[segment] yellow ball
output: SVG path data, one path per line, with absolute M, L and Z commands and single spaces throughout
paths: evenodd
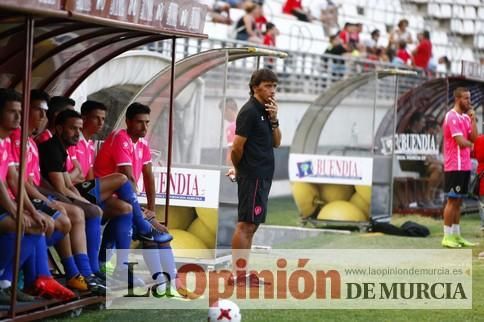
M 168 229 L 177 229 L 186 230 L 195 218 L 195 215 L 192 207 L 184 207 L 170 206 L 168 214 L 168 226 L 167 224 Z M 160 221 L 165 222 L 164 218 L 165 218 L 165 206 L 156 206 L 156 218 Z
M 173 236 L 173 240 L 170 243 L 174 251 L 175 256 L 179 257 L 198 258 L 208 258 L 213 257 L 213 250 L 208 250 L 206 245 L 199 238 L 192 234 L 188 232 L 183 230 L 174 229 L 169 232 Z
M 349 185 L 327 184 L 321 184 L 319 187 L 321 198 L 326 202 L 330 202 L 340 200 L 345 200 L 345 201 L 349 200 L 354 192 L 353 186 Z
M 319 213 L 317 218 L 321 220 L 326 220 L 349 221 L 366 221 L 367 217 L 362 210 L 357 207 L 351 203 L 347 201 L 333 201 L 323 207 Z
M 218 225 L 218 209 L 214 208 L 202 208 L 199 207 L 195 208 L 197 216 L 213 234 L 216 234 L 217 229 Z
M 356 206 L 366 214 L 364 215 L 368 215 L 370 206 L 361 196 L 361 195 L 355 192 L 351 198 L 350 201 L 352 204 Z
M 215 245 L 216 237 L 200 219 L 199 217 L 192 222 L 187 231 L 192 234 L 194 235 L 204 242 L 205 245 L 210 249 L 214 249 Z
M 371 186 L 361 185 L 355 185 L 355 188 L 358 194 L 369 204 L 371 204 Z
M 312 215 L 316 210 L 318 206 L 315 201 L 319 199 L 319 193 L 317 185 L 311 183 L 301 182 L 295 182 L 291 184 L 292 193 L 297 207 L 300 214 L 304 219 Z

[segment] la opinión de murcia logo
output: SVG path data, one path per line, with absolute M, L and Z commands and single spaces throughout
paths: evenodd
M 337 300 L 419 300 L 423 299 L 432 300 L 465 300 L 469 298 L 462 283 L 445 281 L 431 282 L 411 282 L 401 281 L 377 282 L 364 282 L 364 277 L 358 282 L 345 282 L 337 269 L 318 270 L 306 269 L 311 259 L 305 258 L 295 260 L 292 266 L 286 258 L 277 258 L 274 269 L 266 269 L 246 271 L 246 260 L 240 259 L 235 263 L 237 276 L 241 275 L 254 274 L 264 282 L 263 287 L 251 288 L 244 284 L 228 283 L 229 278 L 233 276 L 233 272 L 228 270 L 207 271 L 204 267 L 194 263 L 182 265 L 177 272 L 182 285 L 187 285 L 187 276 L 192 276 L 194 282 L 191 291 L 194 295 L 191 299 L 195 300 L 208 293 L 209 303 L 214 303 L 221 299 L 235 298 L 239 300 L 289 300 L 304 301 L 310 299 L 330 301 Z M 165 281 L 142 290 L 133 287 L 133 275 L 139 262 L 128 262 L 128 273 L 127 289 L 122 297 L 135 298 L 143 298 L 152 297 L 157 298 L 172 297 L 170 276 L 163 272 L 158 272 L 152 276 L 154 282 L 158 280 L 160 273 L 165 277 Z M 159 286 L 165 286 L 162 294 L 159 290 Z M 372 273 L 366 276 L 371 279 Z

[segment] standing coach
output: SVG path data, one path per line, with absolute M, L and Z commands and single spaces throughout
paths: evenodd
M 260 224 L 265 222 L 269 192 L 271 187 L 274 170 L 274 155 L 273 148 L 279 147 L 281 142 L 281 133 L 277 116 L 278 108 L 275 98 L 275 94 L 278 80 L 274 72 L 268 69 L 260 69 L 252 74 L 249 85 L 250 91 L 250 98 L 241 109 L 236 120 L 235 138 L 232 145 L 231 160 L 234 166 L 226 175 L 236 178 L 238 186 L 238 222 L 232 240 L 232 250 L 233 262 L 238 270 L 235 278 L 229 279 L 229 284 L 248 285 L 252 288 L 263 284 L 255 274 L 250 274 L 246 276 L 245 272 L 253 237 Z

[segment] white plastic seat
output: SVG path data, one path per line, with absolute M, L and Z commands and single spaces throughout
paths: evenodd
M 427 12 L 429 16 L 434 17 L 440 17 L 440 5 L 437 3 L 429 3 L 427 7 Z
M 462 21 L 459 19 L 452 19 L 450 25 L 451 32 L 452 31 L 456 33 L 462 33 L 463 28 Z
M 458 5 L 453 5 L 452 12 L 453 19 L 454 18 L 463 18 L 465 17 L 464 8 L 462 6 Z
M 474 55 L 471 49 L 469 48 L 465 48 L 462 53 L 462 60 L 470 61 L 474 61 Z
M 467 19 L 472 19 L 470 20 L 476 19 L 477 15 L 476 10 L 476 8 L 472 6 L 465 6 L 464 17 Z
M 475 33 L 475 28 L 474 21 L 472 20 L 464 20 L 463 24 L 463 28 L 462 33 L 467 35 L 471 35 Z
M 440 7 L 440 18 L 451 18 L 452 16 L 452 8 L 450 4 L 441 4 Z
M 484 6 L 482 6 L 478 8 L 478 15 L 479 19 L 480 19 L 484 20 Z
M 349 3 L 343 3 L 341 10 L 344 14 L 345 15 L 355 18 L 358 16 L 357 9 L 356 5 Z
M 480 49 L 484 49 L 484 34 L 479 34 L 481 35 L 476 35 L 474 42 L 474 44 L 476 47 Z

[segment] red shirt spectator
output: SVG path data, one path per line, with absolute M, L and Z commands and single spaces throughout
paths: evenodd
M 261 31 L 264 30 L 264 27 L 267 23 L 268 22 L 265 16 L 263 15 L 262 15 L 255 18 L 256 28 Z
M 275 47 L 275 38 L 274 36 L 270 34 L 266 34 L 264 37 L 263 42 L 264 45 L 272 47 Z
M 290 14 L 292 15 L 292 11 L 295 9 L 302 9 L 302 1 L 300 0 L 287 0 L 283 6 L 283 13 Z
M 408 64 L 408 62 L 411 58 L 411 56 L 406 49 L 398 49 L 396 56 L 402 60 L 404 64 Z
M 430 41 L 429 31 L 425 31 L 418 35 L 419 43 L 417 47 L 413 53 L 413 60 L 414 66 L 422 68 L 427 69 L 428 64 L 432 55 L 432 45 Z
M 338 34 L 339 38 L 341 39 L 341 43 L 344 45 L 348 44 L 350 39 L 350 31 L 351 25 L 350 23 L 346 23 L 344 27 Z
M 266 25 L 266 31 L 264 35 L 263 42 L 264 45 L 272 47 L 275 47 L 276 43 L 276 37 L 279 33 L 278 29 L 276 27 L 273 23 L 269 22 Z

